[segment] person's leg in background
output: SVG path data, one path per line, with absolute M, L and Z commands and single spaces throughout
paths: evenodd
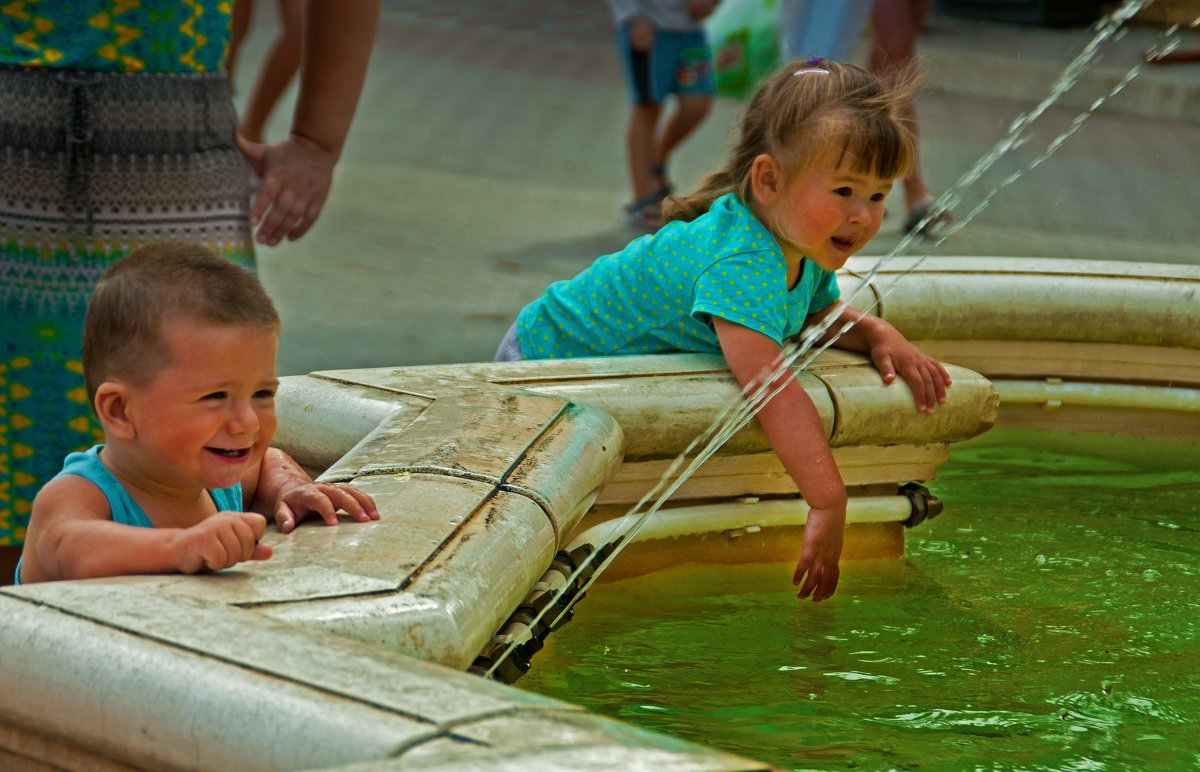
M 671 87 L 677 95 L 675 108 L 658 134 L 655 145 L 656 153 L 652 166 L 658 188 L 670 191 L 670 185 L 666 168 L 675 149 L 697 130 L 712 111 L 715 91 L 711 52 L 702 34 L 673 35 L 674 76 Z
M 662 113 L 662 97 L 655 88 L 655 63 L 654 48 L 659 31 L 648 18 L 636 17 L 623 26 L 618 33 L 619 46 L 624 60 L 632 105 L 625 136 L 626 160 L 633 198 L 626 208 L 632 225 L 639 227 L 657 227 L 661 220 L 658 204 L 666 194 L 660 178 L 655 172 L 658 162 L 658 126 Z
M 932 8 L 933 0 L 875 0 L 871 16 L 873 36 L 868 65 L 872 73 L 883 74 L 899 68 L 912 66 L 915 59 L 916 40 Z M 950 218 L 947 212 L 933 213 L 931 209 L 934 202 L 934 197 L 923 175 L 919 156 L 912 171 L 902 182 L 906 209 L 905 230 L 911 231 L 919 227 L 924 234 L 933 235 L 936 228 L 947 223 Z M 908 117 L 915 133 L 918 125 L 915 109 L 910 105 L 908 109 Z M 932 214 L 932 218 L 922 227 L 920 222 Z
M 276 0 L 279 22 L 278 32 L 262 63 L 252 90 L 244 106 L 240 120 L 239 133 L 245 138 L 254 142 L 262 142 L 265 125 L 280 98 L 298 71 L 301 63 L 303 43 L 303 23 L 304 5 L 303 0 Z M 237 0 L 235 7 L 242 4 L 245 0 Z

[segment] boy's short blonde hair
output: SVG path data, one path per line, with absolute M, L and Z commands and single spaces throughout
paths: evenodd
M 220 257 L 200 245 L 181 242 L 161 242 L 137 248 L 109 268 L 90 299 L 84 328 L 82 362 L 89 400 L 93 403 L 98 386 L 108 379 L 119 378 L 144 387 L 162 370 L 171 364 L 170 353 L 162 334 L 167 320 L 183 320 L 224 325 L 246 325 L 279 332 L 280 316 L 263 286 L 250 271 Z

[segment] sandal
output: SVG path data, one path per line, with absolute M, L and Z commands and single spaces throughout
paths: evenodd
M 905 233 L 915 233 L 927 239 L 933 239 L 938 237 L 942 229 L 949 225 L 953 218 L 948 210 L 943 210 L 933 213 L 934 198 L 927 198 L 913 207 L 905 221 L 904 228 Z
M 671 192 L 668 186 L 664 186 L 648 195 L 625 206 L 629 223 L 632 227 L 656 230 L 663 225 L 661 203 Z
M 651 231 L 656 231 L 664 224 L 661 209 L 658 204 L 653 204 L 641 208 L 632 210 L 628 213 L 627 218 L 629 225 L 635 228 Z

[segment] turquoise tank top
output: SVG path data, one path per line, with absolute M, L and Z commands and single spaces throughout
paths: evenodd
M 139 504 L 132 498 L 117 479 L 98 458 L 103 445 L 97 445 L 84 452 L 71 453 L 66 458 L 62 469 L 57 476 L 68 474 L 79 476 L 97 485 L 105 495 L 110 507 L 112 520 L 117 523 L 138 527 L 154 528 L 153 524 Z M 241 482 L 232 487 L 208 491 L 219 511 L 243 511 L 244 507 Z M 15 584 L 20 584 L 21 561 L 17 562 Z

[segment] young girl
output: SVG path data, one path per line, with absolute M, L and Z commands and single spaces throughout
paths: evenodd
M 672 191 L 665 169 L 675 149 L 698 129 L 711 111 L 715 89 L 711 49 L 705 35 L 703 21 L 715 8 L 718 0 L 609 0 L 617 26 L 618 47 L 632 103 L 625 136 L 626 161 L 634 199 L 626 208 L 631 226 L 644 229 L 656 229 L 663 224 L 661 202 Z M 675 95 L 676 106 L 667 118 L 663 105 L 671 93 Z
M 744 389 L 761 374 L 773 371 L 785 341 L 832 317 L 831 334 L 854 322 L 835 342 L 838 347 L 869 354 L 887 385 L 900 374 L 910 386 L 917 409 L 931 413 L 944 398 L 951 379 L 942 364 L 922 354 L 886 321 L 841 304 L 835 273 L 878 232 L 891 184 L 910 170 L 916 154 L 916 139 L 900 112 L 911 95 L 911 78 L 892 85 L 858 67 L 825 60 L 790 63 L 759 88 L 741 121 L 740 136 L 724 169 L 709 176 L 692 196 L 667 200 L 668 225 L 629 244 L 623 251 L 602 257 L 571 281 L 559 281 L 522 310 L 496 354 L 497 361 L 668 352 L 721 352 Z M 783 387 L 757 416 L 770 442 L 810 507 L 802 549 L 793 579 L 801 598 L 826 599 L 838 584 L 847 497 L 814 404 L 788 369 L 772 374 L 771 385 Z

